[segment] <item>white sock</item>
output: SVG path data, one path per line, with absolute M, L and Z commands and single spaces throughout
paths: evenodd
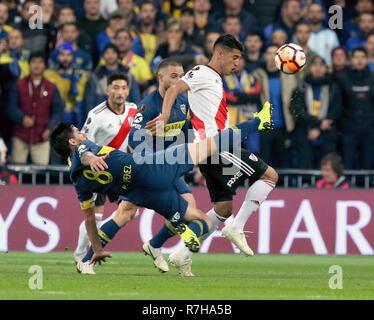
M 87 251 L 87 246 L 90 244 L 85 224 L 85 220 L 80 224 L 79 228 L 79 232 L 77 248 L 76 247 L 75 254 L 77 255 L 81 255 L 86 253 Z M 95 217 L 97 228 L 100 228 L 102 222 L 102 218 L 103 214 L 99 213 L 95 213 Z
M 217 230 L 217 229 L 226 219 L 215 212 L 214 208 L 212 208 L 207 214 L 210 218 L 212 222 L 212 226 L 209 232 L 208 232 L 201 237 L 199 238 L 201 243 L 202 242 L 210 236 L 213 232 Z M 182 256 L 185 260 L 187 259 L 191 259 L 193 254 L 191 251 L 189 251 L 185 246 L 178 250 L 178 254 Z
M 233 230 L 241 230 L 244 228 L 245 224 L 251 215 L 258 209 L 262 202 L 267 199 L 268 194 L 276 187 L 272 181 L 259 179 L 255 182 L 248 190 L 246 194 L 245 199 L 238 213 L 235 217 L 233 222 L 231 226 Z

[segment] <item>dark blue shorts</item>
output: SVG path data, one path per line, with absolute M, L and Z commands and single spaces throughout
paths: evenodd
M 149 208 L 154 210 L 169 220 L 178 222 L 182 221 L 188 205 L 187 201 L 180 195 L 183 193 L 191 192 L 181 176 L 193 169 L 194 166 L 188 153 L 187 145 L 184 144 L 166 149 L 155 153 L 146 154 L 147 160 L 144 164 L 138 164 L 137 173 L 131 184 L 130 190 L 119 196 L 119 200 L 126 200 L 131 202 L 138 206 Z

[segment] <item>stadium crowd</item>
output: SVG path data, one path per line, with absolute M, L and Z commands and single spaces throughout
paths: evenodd
M 137 103 L 156 88 L 155 72 L 161 60 L 170 57 L 180 62 L 186 71 L 198 64 L 206 64 L 211 56 L 215 40 L 223 33 L 231 33 L 245 45 L 245 52 L 236 71 L 230 76 L 223 77 L 231 124 L 249 119 L 268 99 L 274 107 L 274 130 L 254 133 L 243 142 L 245 147 L 258 154 L 274 168 L 320 168 L 321 158 L 330 153 L 340 154 L 346 169 L 373 169 L 374 133 L 374 6 L 372 0 L 342 1 L 277 0 L 257 1 L 231 0 L 97 0 L 1 0 L 0 8 L 0 137 L 5 144 L 3 150 L 9 149 L 6 161 L 13 163 L 56 164 L 62 161 L 50 148 L 48 139 L 51 130 L 60 120 L 69 120 L 81 128 L 89 111 L 105 99 L 106 79 L 111 73 L 121 71 L 130 76 L 130 94 L 127 101 Z M 286 75 L 275 68 L 274 57 L 278 48 L 288 42 L 298 43 L 308 56 L 306 66 L 295 75 Z M 332 4 L 342 6 L 343 28 L 329 29 L 329 8 Z M 29 23 L 37 22 L 38 14 L 29 9 L 35 5 L 42 7 L 42 28 Z

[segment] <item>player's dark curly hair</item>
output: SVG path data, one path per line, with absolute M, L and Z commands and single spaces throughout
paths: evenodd
M 51 133 L 49 140 L 52 147 L 56 152 L 62 156 L 66 157 L 66 158 L 70 156 L 71 152 L 69 144 L 69 139 L 73 137 L 73 129 L 72 131 L 73 124 L 70 122 L 62 122 L 57 125 L 57 126 Z
M 245 51 L 244 50 L 244 48 L 241 42 L 236 39 L 233 35 L 229 34 L 223 34 L 217 39 L 214 45 L 214 49 L 218 48 L 219 47 L 231 50 L 236 49 L 237 49 L 241 52 Z
M 114 81 L 119 80 L 125 80 L 128 85 L 129 83 L 129 79 L 128 75 L 122 72 L 115 72 L 110 75 L 107 80 L 107 84 L 108 86 L 112 84 Z

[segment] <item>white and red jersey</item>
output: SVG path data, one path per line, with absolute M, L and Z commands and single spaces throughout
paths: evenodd
M 85 124 L 84 124 L 82 131 L 86 134 L 88 139 L 99 145 L 109 146 L 122 151 L 127 151 L 128 139 L 128 135 L 130 131 L 133 120 L 137 112 L 137 107 L 135 103 L 125 102 L 125 108 L 123 114 L 116 114 L 109 106 L 106 101 L 105 101 L 89 111 Z
M 195 132 L 195 142 L 198 142 L 207 138 L 212 137 L 222 130 L 229 127 L 229 119 L 226 98 L 226 94 L 223 87 L 223 83 L 221 75 L 209 66 L 200 65 L 187 72 L 185 76 L 181 78 L 189 87 L 188 96 L 189 103 L 192 114 L 192 118 L 191 123 Z

